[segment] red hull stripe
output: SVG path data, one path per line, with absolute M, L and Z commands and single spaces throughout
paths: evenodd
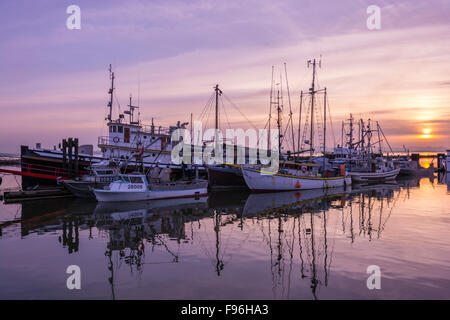
M 16 175 L 26 176 L 39 178 L 46 179 L 55 180 L 59 178 L 62 180 L 66 180 L 68 179 L 67 177 L 63 177 L 52 175 L 43 174 L 28 172 L 16 171 L 14 170 L 0 169 L 0 172 L 13 174 Z

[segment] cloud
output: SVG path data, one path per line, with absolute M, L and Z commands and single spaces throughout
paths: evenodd
M 306 68 L 306 59 L 322 57 L 322 66 L 318 74 L 320 84 L 327 87 L 336 134 L 340 129 L 338 124 L 351 113 L 379 120 L 388 135 L 399 135 L 417 131 L 421 123 L 432 123 L 443 132 L 450 119 L 448 112 L 450 61 L 450 42 L 441 40 L 448 34 L 449 22 L 442 17 L 449 4 L 439 1 L 432 7 L 421 1 L 410 4 L 404 1 L 382 2 L 382 30 L 371 32 L 365 26 L 367 1 L 344 1 L 337 3 L 318 1 L 287 2 L 257 1 L 242 3 L 235 1 L 220 2 L 202 1 L 187 2 L 131 1 L 125 6 L 113 0 L 107 8 L 99 2 L 80 1 L 83 20 L 80 32 L 65 30 L 65 18 L 64 2 L 45 16 L 44 12 L 25 22 L 6 17 L 11 33 L 0 46 L 0 67 L 3 71 L 0 80 L 0 110 L 5 114 L 7 124 L 0 129 L 0 137 L 18 130 L 18 123 L 25 123 L 23 141 L 31 141 L 35 132 L 41 130 L 44 142 L 50 143 L 67 135 L 65 127 L 79 128 L 89 142 L 96 144 L 96 137 L 103 126 L 109 81 L 106 67 L 112 62 L 117 76 L 117 97 L 123 111 L 131 92 L 136 102 L 140 83 L 141 117 L 148 121 L 153 117 L 167 126 L 178 120 L 187 121 L 191 113 L 199 115 L 215 84 L 219 83 L 224 91 L 253 122 L 263 126 L 267 118 L 272 64 L 276 66 L 276 77 L 283 72 L 282 63 L 287 62 L 294 112 L 298 111 L 299 90 L 307 90 L 311 80 L 311 70 Z M 229 119 L 236 125 L 246 125 L 239 113 L 230 108 Z M 17 145 L 19 140 L 0 140 L 0 149 Z M 30 17 L 16 8 L 20 17 Z

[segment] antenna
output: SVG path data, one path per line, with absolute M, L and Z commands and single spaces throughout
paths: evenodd
M 115 78 L 114 73 L 112 70 L 112 66 L 110 63 L 108 71 L 109 70 L 111 82 L 111 86 L 109 90 L 108 89 L 108 93 L 110 96 L 110 101 L 109 101 L 107 106 L 109 107 L 109 114 L 106 120 L 112 121 L 112 107 L 113 103 L 114 87 L 114 80 Z
M 138 105 L 137 107 L 139 108 L 138 113 L 138 123 L 140 123 L 140 74 L 139 72 L 138 83 Z
M 134 109 L 139 108 L 138 106 L 133 106 L 132 103 L 132 96 L 130 92 L 129 102 L 130 101 L 128 106 L 129 108 L 129 110 L 124 111 L 124 114 L 128 114 L 130 116 L 129 120 L 130 124 L 139 124 L 139 122 L 135 122 L 134 119 Z

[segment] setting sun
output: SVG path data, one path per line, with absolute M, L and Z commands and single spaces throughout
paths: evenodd
M 432 130 L 428 128 L 426 128 L 422 130 L 423 134 L 420 137 L 424 139 L 427 139 L 432 138 L 432 133 L 431 135 Z

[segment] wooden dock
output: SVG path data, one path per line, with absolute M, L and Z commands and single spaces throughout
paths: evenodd
M 9 191 L 4 192 L 3 197 L 4 203 L 12 203 L 32 200 L 45 199 L 65 198 L 69 197 L 73 197 L 72 193 L 63 187 L 57 186 L 59 187 L 38 188 L 40 189 L 32 190 Z

